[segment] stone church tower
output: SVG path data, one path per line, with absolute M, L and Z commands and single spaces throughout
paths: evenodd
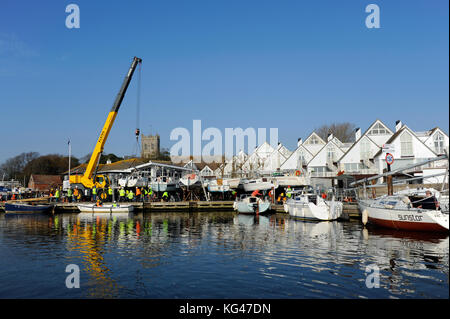
M 144 158 L 149 158 L 158 156 L 160 153 L 160 137 L 157 133 L 156 135 L 151 135 L 147 136 L 143 135 L 141 137 L 141 157 Z

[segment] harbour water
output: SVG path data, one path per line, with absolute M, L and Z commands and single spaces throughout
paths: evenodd
M 249 216 L 228 212 L 211 213 L 145 213 L 104 216 L 88 214 L 58 214 L 54 216 L 0 216 L 0 298 L 252 298 L 449 298 L 449 234 L 434 235 L 425 233 L 401 232 L 376 228 L 364 228 L 359 221 L 313 223 L 294 220 L 283 214 L 264 216 Z M 80 270 L 80 288 L 66 288 L 66 279 L 71 273 L 66 271 L 67 265 L 77 265 Z M 379 285 L 369 289 L 368 276 L 375 274 L 374 269 L 379 270 Z

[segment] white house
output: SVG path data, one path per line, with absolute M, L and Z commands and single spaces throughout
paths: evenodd
M 242 166 L 242 170 L 243 174 L 250 174 L 257 171 L 264 170 L 267 164 L 265 164 L 266 160 L 275 150 L 269 143 L 265 142 L 259 146 L 255 149 L 253 153 L 249 155 L 247 159 Z
M 300 170 L 307 166 L 307 163 L 315 156 L 304 146 L 301 138 L 299 138 L 297 144 L 297 148 L 286 160 L 281 166 L 280 169 L 282 171 L 288 171 L 292 172 L 293 171 Z
M 262 170 L 269 173 L 280 169 L 282 163 L 284 163 L 287 159 L 292 153 L 292 152 L 288 150 L 285 146 L 280 143 L 279 143 L 277 147 L 270 155 L 266 157 L 264 161 Z
M 355 129 L 355 141 L 351 147 L 346 150 L 346 151 L 338 161 L 338 166 L 339 170 L 344 172 L 347 174 L 377 174 L 378 170 L 375 166 L 374 157 L 385 143 L 394 133 L 383 123 L 378 119 L 372 123 L 362 136 L 360 128 Z
M 391 166 L 391 170 L 393 170 L 411 165 L 433 158 L 438 157 L 434 150 L 424 143 L 408 126 L 404 125 L 400 127 L 397 125 L 395 134 L 394 134 L 385 142 L 394 149 L 390 152 L 394 157 L 394 162 Z M 383 170 L 387 168 L 386 159 L 385 161 L 386 154 L 380 149 L 374 156 L 374 161 L 380 175 L 383 171 Z M 421 169 L 417 167 L 416 171 Z M 398 122 L 399 125 L 402 122 Z
M 303 145 L 313 156 L 317 154 L 323 147 L 326 143 L 317 133 L 313 132 L 312 132 L 304 142 Z
M 341 148 L 342 142 L 331 134 L 329 134 L 327 142 L 307 164 L 307 169 L 312 177 L 325 177 L 336 176 L 337 172 L 337 162 L 340 157 L 345 153 Z

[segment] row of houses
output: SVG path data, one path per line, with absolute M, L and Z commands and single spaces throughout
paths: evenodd
M 290 151 L 280 142 L 275 149 L 267 142 L 260 145 L 250 154 L 245 154 L 242 150 L 232 158 L 219 163 L 206 164 L 202 163 L 184 162 L 184 166 L 199 170 L 201 175 L 205 177 L 250 177 L 256 174 L 268 174 L 278 171 L 282 173 L 291 173 L 300 170 L 312 177 L 333 177 L 343 174 L 358 176 L 363 176 L 381 174 L 386 168 L 384 146 L 389 146 L 390 152 L 394 157 L 394 162 L 391 166 L 392 170 L 404 167 L 443 155 L 449 150 L 449 136 L 441 129 L 437 127 L 427 131 L 419 132 L 414 131 L 400 121 L 396 121 L 394 130 L 390 129 L 385 123 L 377 119 L 363 132 L 359 127 L 355 130 L 354 143 L 343 143 L 334 135 L 329 133 L 327 140 L 322 139 L 317 133 L 313 132 L 304 140 L 299 137 L 296 150 Z M 419 168 L 424 177 L 446 169 L 449 161 L 439 161 Z

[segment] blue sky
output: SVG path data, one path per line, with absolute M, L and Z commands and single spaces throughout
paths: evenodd
M 278 128 L 280 141 L 293 150 L 298 137 L 306 138 L 313 129 L 325 124 L 348 121 L 365 130 L 377 117 L 392 129 L 398 118 L 414 130 L 426 130 L 438 126 L 448 133 L 449 121 L 449 39 L 448 1 L 350 1 L 250 0 L 80 1 L 38 1 L 2 0 L 0 6 L 0 132 L 2 137 L 0 163 L 22 152 L 36 151 L 43 155 L 51 153 L 67 154 L 67 138 L 72 138 L 72 155 L 80 157 L 91 152 L 133 56 L 142 57 L 142 86 L 139 127 L 144 134 L 160 133 L 162 147 L 171 147 L 176 142 L 169 140 L 170 132 L 177 127 L 184 127 L 192 131 L 192 120 L 201 119 L 203 128 L 216 127 L 223 132 L 226 127 Z M 137 77 L 131 83 L 105 147 L 105 152 L 122 156 L 132 153 L 135 148 Z M 365 6 L 374 2 L 380 7 L 381 29 L 367 29 Z M 66 6 L 71 3 L 78 4 L 81 15 L 81 29 L 66 29 Z

